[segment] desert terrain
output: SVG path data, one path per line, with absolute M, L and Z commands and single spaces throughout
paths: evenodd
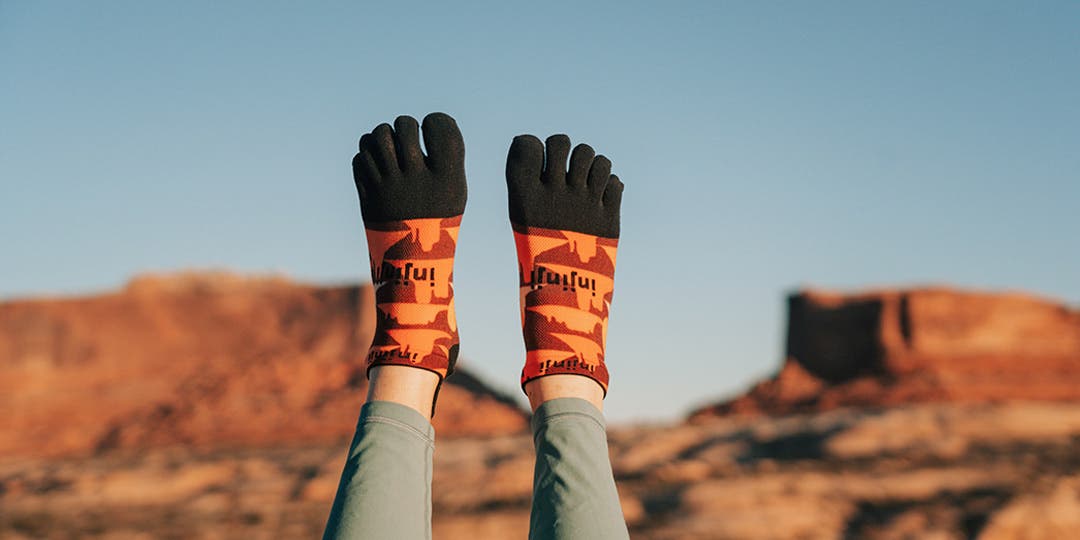
M 790 296 L 786 354 L 776 374 L 740 396 L 695 410 L 682 421 L 656 425 L 617 425 L 609 428 L 612 462 L 633 539 L 958 538 L 1075 538 L 1080 530 L 1080 312 L 1061 303 L 1017 293 L 991 293 L 932 288 L 848 293 L 801 291 Z M 321 534 L 366 384 L 360 359 L 371 337 L 371 290 L 363 284 L 328 288 L 224 273 L 137 277 L 121 290 L 89 297 L 16 300 L 0 303 L 0 487 L 0 538 L 314 538 Z M 469 371 L 466 358 L 440 398 L 434 484 L 435 539 L 522 538 L 527 528 L 532 461 L 527 412 Z

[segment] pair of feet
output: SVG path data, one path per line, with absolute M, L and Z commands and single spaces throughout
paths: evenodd
M 377 307 L 376 333 L 367 357 L 370 380 L 368 400 L 386 400 L 405 404 L 431 417 L 441 382 L 453 372 L 459 348 L 453 293 L 453 264 L 461 218 L 467 200 L 463 138 L 454 120 L 444 113 L 432 113 L 423 119 L 422 132 L 425 154 L 420 145 L 421 126 L 410 116 L 397 117 L 393 126 L 382 124 L 362 137 L 352 165 L 366 231 Z M 520 381 L 534 409 L 547 400 L 562 397 L 582 397 L 600 408 L 609 383 L 604 351 L 619 230 L 619 212 L 623 184 L 611 172 L 611 162 L 583 143 L 572 149 L 568 136 L 555 134 L 544 143 L 530 134 L 514 138 L 509 151 L 506 170 L 509 208 L 519 263 L 519 286 L 523 332 L 527 353 Z

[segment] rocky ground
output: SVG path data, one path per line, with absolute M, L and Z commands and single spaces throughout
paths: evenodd
M 843 410 L 777 418 L 731 418 L 684 425 L 621 427 L 610 430 L 612 460 L 633 539 L 956 538 L 1073 538 L 1080 529 L 1080 404 L 1005 403 L 976 405 L 925 404 L 886 409 Z M 335 444 L 299 445 L 201 452 L 177 448 L 62 460 L 9 459 L 0 463 L 0 538 L 314 538 L 320 534 L 344 459 L 345 440 Z M 527 527 L 533 453 L 528 434 L 442 440 L 437 445 L 434 487 L 435 539 L 522 538 Z

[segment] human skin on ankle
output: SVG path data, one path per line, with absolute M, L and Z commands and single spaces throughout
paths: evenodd
M 378 365 L 371 368 L 369 373 L 370 381 L 367 394 L 366 402 L 379 401 L 388 401 L 398 403 L 412 408 L 427 418 L 431 419 L 434 393 L 440 381 L 439 376 L 435 373 L 427 370 L 398 365 Z
M 595 381 L 590 378 L 578 375 L 557 374 L 541 377 L 527 382 L 524 388 L 527 395 L 533 412 L 546 401 L 561 398 L 577 398 L 586 400 L 602 412 L 604 395 L 603 388 Z

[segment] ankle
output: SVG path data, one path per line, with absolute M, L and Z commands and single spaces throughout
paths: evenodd
M 599 383 L 585 376 L 568 374 L 557 374 L 536 378 L 526 383 L 524 389 L 529 398 L 531 409 L 535 412 L 537 408 L 545 402 L 554 399 L 569 397 L 583 399 L 589 402 L 602 412 L 604 393 Z
M 409 407 L 417 411 L 426 418 L 431 418 L 434 395 L 439 383 L 439 377 L 436 373 L 423 369 L 400 365 L 379 365 L 371 368 L 369 375 L 370 381 L 366 401 L 388 401 L 398 403 Z

